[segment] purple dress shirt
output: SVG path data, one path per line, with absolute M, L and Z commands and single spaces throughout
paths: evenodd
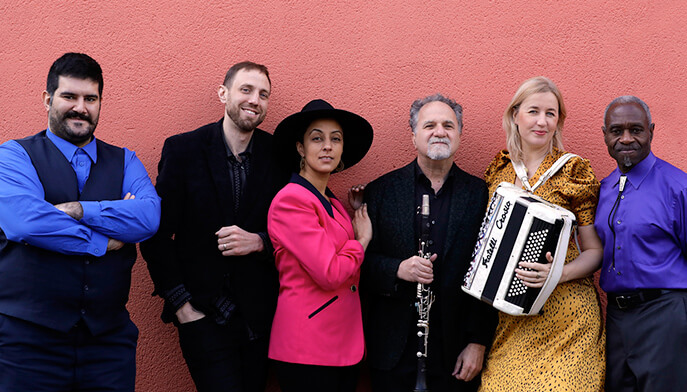
M 602 289 L 607 292 L 618 293 L 646 289 L 687 289 L 687 174 L 651 153 L 627 173 L 627 179 L 622 195 L 618 198 L 621 173 L 617 168 L 601 182 L 600 195 L 596 213 L 595 227 L 604 245 L 604 252 L 600 283 Z

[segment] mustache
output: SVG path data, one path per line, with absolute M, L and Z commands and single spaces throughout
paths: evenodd
M 65 120 L 71 118 L 82 120 L 88 122 L 89 124 L 93 124 L 91 117 L 85 114 L 80 113 L 75 111 L 70 111 L 64 114 L 63 119 Z
M 632 145 L 628 146 L 619 146 L 615 147 L 615 150 L 619 152 L 628 151 L 633 151 L 638 149 L 639 147 L 637 146 Z
M 429 145 L 437 143 L 451 144 L 449 138 L 445 137 L 446 138 L 432 137 L 431 137 L 428 142 Z

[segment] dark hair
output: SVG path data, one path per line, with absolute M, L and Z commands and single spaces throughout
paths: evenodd
M 230 87 L 234 77 L 238 71 L 243 70 L 256 70 L 264 74 L 267 78 L 271 87 L 271 82 L 268 70 L 266 66 L 252 62 L 248 61 L 244 61 L 233 65 L 227 72 L 225 76 L 223 84 L 227 87 Z
M 69 52 L 63 55 L 53 63 L 48 73 L 46 90 L 52 96 L 58 87 L 59 81 L 59 76 L 64 76 L 82 79 L 88 79 L 98 83 L 98 94 L 102 96 L 103 82 L 102 70 L 99 64 L 92 58 L 86 54 Z

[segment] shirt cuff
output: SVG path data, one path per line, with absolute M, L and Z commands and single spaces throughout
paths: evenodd
M 89 253 L 97 257 L 103 256 L 107 251 L 109 239 L 108 237 L 95 231 L 91 230 L 92 236 L 88 249 L 88 253 Z
M 181 284 L 165 292 L 163 297 L 175 313 L 179 309 L 186 303 L 191 300 L 191 294 L 188 292 L 183 284 Z
M 87 225 L 91 224 L 93 219 L 100 217 L 101 208 L 100 206 L 100 202 L 94 201 L 80 201 L 81 207 L 82 205 L 83 215 L 81 221 Z
M 267 233 L 265 232 L 258 232 L 257 234 L 260 236 L 263 242 L 263 250 L 261 253 L 267 256 L 271 256 L 274 252 L 274 249 L 270 239 Z

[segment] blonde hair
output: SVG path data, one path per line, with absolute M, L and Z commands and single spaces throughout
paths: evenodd
M 521 140 L 517 125 L 515 123 L 514 118 L 517 113 L 522 102 L 533 94 L 550 92 L 554 94 L 558 102 L 559 110 L 557 127 L 549 147 L 549 153 L 553 147 L 563 150 L 562 133 L 563 125 L 567 114 L 561 92 L 551 80 L 543 76 L 539 76 L 527 80 L 521 84 L 512 99 L 503 116 L 503 128 L 506 133 L 506 145 L 510 155 L 511 160 L 518 162 L 522 161 L 523 155 Z

